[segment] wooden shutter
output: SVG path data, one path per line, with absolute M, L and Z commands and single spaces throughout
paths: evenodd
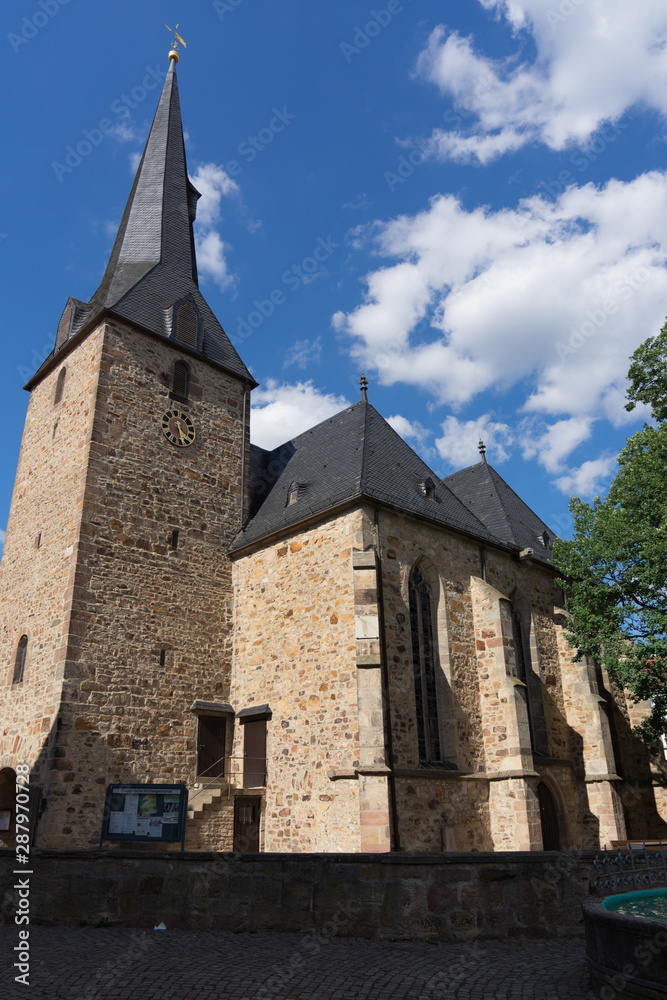
M 266 765 L 266 739 L 267 727 L 266 720 L 246 722 L 244 726 L 244 773 L 243 784 L 244 788 L 262 787 L 265 783 Z
M 225 751 L 226 721 L 223 716 L 200 716 L 198 730 L 197 767 L 197 776 L 213 778 L 223 775 L 225 770 Z
M 181 361 L 176 361 L 174 365 L 173 376 L 173 393 L 183 398 L 187 398 L 189 385 L 189 371 L 187 365 Z

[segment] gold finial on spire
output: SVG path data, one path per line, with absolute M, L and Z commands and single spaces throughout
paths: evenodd
M 177 32 L 179 25 L 177 22 L 175 29 L 171 29 L 168 25 L 165 24 L 166 29 L 174 34 L 174 39 L 173 46 L 169 53 L 168 57 L 170 61 L 178 62 L 180 58 L 178 51 L 179 43 L 183 45 L 186 49 L 187 45 L 183 38 Z
M 482 462 L 486 463 L 486 448 L 484 442 L 480 439 L 478 446 L 478 449 L 480 453 Z
M 362 373 L 361 378 L 358 383 L 361 387 L 362 401 L 367 401 L 367 395 L 368 381 L 366 378 L 364 373 Z

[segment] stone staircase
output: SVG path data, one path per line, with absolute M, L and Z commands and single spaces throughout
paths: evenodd
M 210 787 L 205 789 L 199 788 L 188 788 L 188 807 L 187 816 L 189 824 L 203 817 L 205 810 L 221 799 L 223 794 L 223 788 L 219 787 Z

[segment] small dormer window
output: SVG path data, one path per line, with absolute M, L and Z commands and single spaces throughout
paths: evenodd
M 539 537 L 539 541 L 540 541 L 544 548 L 548 550 L 550 548 L 552 539 L 548 531 L 545 530 Z
M 290 484 L 288 491 L 286 507 L 296 503 L 299 499 L 302 492 L 302 488 L 298 482 L 294 481 Z
M 419 484 L 420 491 L 425 498 L 435 500 L 435 485 L 432 479 L 429 477 Z

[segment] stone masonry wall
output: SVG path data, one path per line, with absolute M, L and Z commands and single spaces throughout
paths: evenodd
M 58 729 L 51 747 L 33 747 L 33 783 L 40 782 L 48 804 L 37 833 L 37 845 L 59 847 L 96 844 L 100 827 L 104 787 L 110 781 L 194 781 L 196 718 L 189 710 L 193 700 L 227 701 L 231 660 L 231 566 L 224 553 L 241 524 L 241 452 L 243 383 L 178 349 L 176 345 L 145 336 L 121 324 L 109 322 L 70 354 L 71 371 L 82 369 L 88 346 L 103 339 L 85 492 L 79 499 L 82 525 L 79 538 L 73 540 L 72 562 L 76 564 Z M 190 415 L 196 427 L 196 441 L 188 448 L 173 447 L 161 430 L 162 414 L 176 404 Z M 189 364 L 191 388 L 187 404 L 169 399 L 173 364 L 179 358 Z M 21 459 L 37 474 L 42 443 L 38 438 Z M 63 463 L 69 461 L 77 440 L 63 439 Z M 178 548 L 171 547 L 173 530 L 179 531 Z M 77 468 L 86 467 L 85 455 L 77 454 Z M 56 601 L 62 587 L 52 587 Z
M 30 394 L 0 571 L 0 768 L 36 763 L 55 728 L 59 709 L 73 597 L 87 465 L 91 441 L 104 332 L 98 328 L 40 383 Z M 12 684 L 18 639 L 24 634 L 29 637 L 23 683 Z M 55 404 L 56 383 L 63 368 L 66 372 L 62 400 Z
M 263 821 L 263 847 L 265 851 L 360 851 L 359 806 L 359 782 L 353 769 L 359 765 L 358 719 L 352 547 L 361 512 L 353 511 L 237 559 L 233 567 L 236 614 L 234 670 L 231 701 L 237 711 L 267 702 L 273 714 L 268 722 L 266 806 Z M 237 726 L 234 756 L 238 775 L 243 751 L 243 726 Z
M 469 941 L 477 938 L 558 937 L 583 933 L 581 903 L 589 897 L 594 854 L 521 853 L 425 855 L 301 854 L 218 855 L 201 853 L 140 855 L 117 851 L 106 852 L 38 851 L 31 855 L 30 900 L 32 921 L 45 924 L 94 923 L 107 918 L 112 924 L 152 928 L 162 920 L 169 929 L 236 930 L 268 929 L 341 934 L 390 939 L 437 939 L 445 941 Z M 0 851 L 0 875 L 5 886 L 12 886 L 13 854 Z M 2 912 L 11 912 L 11 891 Z

